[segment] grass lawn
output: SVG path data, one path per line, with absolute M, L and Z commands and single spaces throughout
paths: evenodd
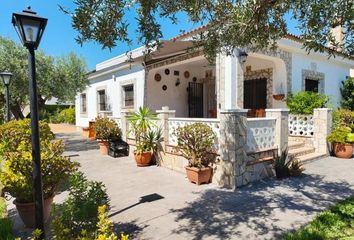
M 6 204 L 5 199 L 4 199 L 0 197 L 0 239 L 3 240 L 10 240 L 14 239 L 13 235 L 12 234 L 12 224 L 9 218 L 7 218 L 6 211 Z
M 320 240 L 335 239 L 350 240 L 354 240 L 354 196 L 348 199 L 338 203 L 328 211 L 325 211 L 317 215 L 313 221 L 306 226 L 294 232 L 286 234 L 284 238 L 286 240 Z

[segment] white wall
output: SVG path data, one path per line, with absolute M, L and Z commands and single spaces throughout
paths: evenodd
M 336 59 L 319 56 L 310 55 L 299 53 L 293 53 L 292 61 L 292 92 L 297 92 L 302 90 L 302 70 L 312 70 L 311 65 L 316 65 L 316 71 L 321 72 L 325 74 L 324 87 L 324 93 L 330 97 L 333 107 L 339 107 L 339 102 L 341 98 L 340 89 L 342 81 L 346 79 L 347 76 L 350 76 L 350 68 L 348 65 L 342 64 L 338 61 L 335 61 Z
M 125 81 L 131 80 L 135 80 L 136 85 L 135 89 L 137 98 L 136 101 L 136 107 L 142 106 L 144 99 L 144 77 L 145 75 L 143 67 L 140 65 L 135 65 L 130 68 L 129 67 L 124 69 L 100 76 L 96 77 L 90 80 L 90 84 L 85 90 L 87 97 L 87 113 L 85 116 L 80 114 L 80 100 L 79 98 L 80 94 L 77 95 L 75 105 L 76 103 L 76 125 L 82 127 L 87 127 L 89 121 L 93 120 L 97 117 L 98 113 L 97 108 L 97 88 L 105 87 L 107 91 L 106 93 L 108 97 L 108 106 L 114 117 L 120 117 L 121 113 L 121 83 Z
M 176 110 L 176 117 L 188 117 L 188 91 L 187 93 L 188 82 L 192 82 L 193 77 L 197 77 L 198 81 L 205 77 L 205 71 L 208 69 L 214 69 L 213 74 L 215 77 L 215 68 L 211 67 L 204 67 L 206 63 L 204 61 L 200 61 L 200 64 L 192 63 L 186 63 L 182 65 L 174 66 L 167 66 L 149 71 L 147 83 L 147 106 L 154 111 L 159 110 L 164 106 L 168 106 L 172 110 Z M 160 73 L 162 80 L 158 82 L 153 79 L 156 73 Z M 190 76 L 188 79 L 184 77 L 184 72 L 189 70 Z M 181 82 L 179 86 L 174 86 L 178 77 Z M 164 71 L 167 67 L 170 71 L 170 75 L 166 75 Z M 167 86 L 167 90 L 165 92 L 162 88 L 163 84 Z M 174 71 L 179 71 L 179 76 L 174 76 Z M 207 99 L 204 97 L 204 104 L 206 104 Z M 206 92 L 205 86 L 203 91 Z

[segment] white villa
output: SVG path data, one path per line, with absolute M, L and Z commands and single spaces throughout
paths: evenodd
M 340 98 L 340 84 L 350 73 L 350 69 L 354 67 L 354 57 L 339 54 L 329 59 L 326 53 L 313 53 L 309 54 L 302 48 L 301 39 L 292 35 L 278 41 L 279 49 L 275 52 L 247 52 L 248 56 L 236 56 L 242 55 L 243 51 L 236 51 L 235 56 L 218 56 L 215 65 L 210 65 L 203 55 L 203 50 L 193 53 L 187 53 L 186 49 L 191 46 L 190 37 L 202 28 L 195 30 L 176 37 L 168 41 L 164 41 L 162 49 L 154 53 L 152 59 L 146 62 L 143 61 L 143 47 L 133 50 L 131 56 L 134 62 L 127 62 L 128 58 L 125 54 L 116 57 L 96 65 L 96 69 L 89 75 L 90 84 L 85 91 L 79 94 L 76 101 L 76 125 L 82 127 L 87 127 L 89 122 L 101 113 L 109 116 L 120 117 L 122 109 L 136 109 L 140 106 L 147 106 L 154 110 L 159 110 L 163 106 L 167 106 L 171 109 L 176 110 L 176 117 L 207 118 L 216 117 L 219 110 L 241 108 L 259 110 L 260 111 L 249 113 L 254 116 L 263 116 L 262 109 L 271 108 L 283 108 L 287 106 L 283 101 L 274 99 L 273 95 L 283 94 L 305 90 L 320 92 L 329 95 L 334 106 L 338 106 Z
M 203 50 L 192 52 L 186 50 L 192 46 L 191 37 L 199 31 L 205 30 L 205 26 L 163 42 L 162 48 L 152 53 L 152 57 L 145 63 L 143 55 L 144 47 L 132 50 L 130 58 L 125 55 L 121 55 L 98 64 L 89 76 L 89 85 L 84 92 L 77 95 L 76 102 L 76 125 L 80 127 L 88 127 L 90 122 L 100 115 L 107 116 L 117 120 L 122 127 L 125 140 L 130 140 L 126 133 L 127 124 L 125 118 L 126 112 L 135 110 L 142 105 L 158 112 L 164 129 L 164 145 L 165 151 L 163 165 L 172 169 L 182 171 L 187 162 L 172 150 L 176 143 L 173 131 L 176 127 L 193 122 L 203 122 L 212 127 L 218 137 L 219 150 L 218 148 L 219 160 L 212 179 L 220 186 L 234 188 L 272 175 L 271 164 L 273 153 L 289 147 L 289 153 L 296 157 L 307 154 L 307 159 L 312 159 L 329 154 L 326 138 L 331 128 L 331 109 L 317 109 L 312 116 L 293 116 L 289 115 L 283 98 L 289 93 L 303 90 L 323 93 L 330 96 L 333 107 L 339 106 L 341 82 L 354 73 L 354 57 L 337 52 L 334 57 L 329 58 L 327 53 L 307 53 L 302 47 L 302 40 L 298 37 L 290 34 L 278 41 L 277 51 L 261 52 L 251 52 L 239 49 L 231 56 L 219 54 L 213 66 L 203 56 Z M 290 145 L 291 139 L 296 144 Z

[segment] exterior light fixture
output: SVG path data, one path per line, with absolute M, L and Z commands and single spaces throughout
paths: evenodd
M 39 120 L 38 107 L 37 88 L 35 62 L 35 51 L 38 47 L 45 29 L 47 23 L 47 19 L 39 16 L 29 8 L 20 13 L 13 13 L 12 19 L 12 23 L 19 36 L 22 43 L 29 51 L 28 57 L 29 61 L 29 89 L 30 99 L 31 133 L 32 153 L 33 175 L 33 182 L 35 210 L 35 228 L 41 230 L 41 239 L 45 238 L 44 220 L 43 201 L 43 195 L 41 169 L 40 148 L 39 129 L 38 122 Z
M 238 53 L 239 60 L 241 64 L 244 64 L 246 62 L 248 55 L 245 51 L 241 50 L 239 50 Z
M 11 120 L 10 107 L 10 95 L 9 88 L 11 81 L 12 76 L 13 74 L 9 72 L 2 72 L 1 71 L 0 76 L 4 85 L 6 89 L 6 120 L 7 122 Z

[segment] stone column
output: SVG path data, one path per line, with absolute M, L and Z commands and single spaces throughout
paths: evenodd
M 313 121 L 314 127 L 314 136 L 313 141 L 316 153 L 323 154 L 329 154 L 329 147 L 326 137 L 331 133 L 332 123 L 332 109 L 324 108 L 320 108 L 318 109 L 314 109 Z
M 169 110 L 169 106 L 165 106 L 161 108 L 163 109 L 155 111 L 158 113 L 158 117 L 160 120 L 160 127 L 162 128 L 164 141 L 163 143 L 163 147 L 166 152 L 166 145 L 168 145 L 169 141 L 169 133 L 168 118 L 172 118 L 175 117 L 175 110 Z
M 220 155 L 219 160 L 216 165 L 215 174 L 214 172 L 213 180 L 219 187 L 233 189 L 239 186 L 243 185 L 243 175 L 246 170 L 247 155 L 246 151 L 247 135 L 247 110 L 226 110 L 220 111 L 220 127 L 219 150 Z
M 288 120 L 289 110 L 287 109 L 266 109 L 266 117 L 276 118 L 275 137 L 276 145 L 278 148 L 278 154 L 281 154 L 281 152 L 288 148 Z
M 217 59 L 216 66 L 216 76 L 218 84 L 218 94 L 221 96 L 218 96 L 218 101 L 219 109 L 242 109 L 244 104 L 243 103 L 244 76 L 244 72 L 238 56 L 238 50 L 235 50 L 233 55 L 227 56 L 223 54 L 220 54 Z
M 123 109 L 125 110 L 121 110 L 121 125 L 122 135 L 122 139 L 123 141 L 127 141 L 128 133 L 128 118 L 127 118 L 131 113 L 131 111 L 129 110 Z

